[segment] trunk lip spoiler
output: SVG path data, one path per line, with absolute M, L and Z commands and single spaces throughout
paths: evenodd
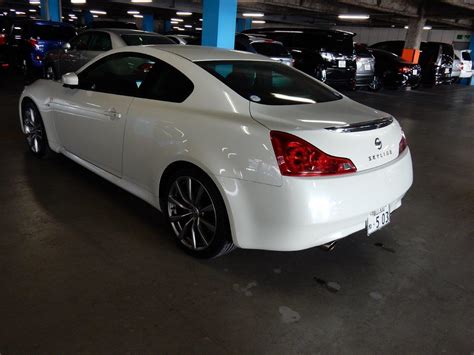
M 325 128 L 326 130 L 333 131 L 340 133 L 345 133 L 356 132 L 367 131 L 381 128 L 390 125 L 395 119 L 391 116 L 384 118 L 368 121 L 351 124 L 344 125 Z

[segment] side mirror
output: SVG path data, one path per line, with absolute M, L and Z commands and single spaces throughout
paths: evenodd
M 62 80 L 63 86 L 71 88 L 75 88 L 78 87 L 79 83 L 79 79 L 77 75 L 74 73 L 67 73 L 62 76 Z
M 62 47 L 64 50 L 70 50 L 71 48 L 71 44 L 67 42 L 68 43 L 64 43 Z

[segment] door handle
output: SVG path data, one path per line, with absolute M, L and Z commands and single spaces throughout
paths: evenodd
M 117 112 L 115 108 L 110 108 L 110 109 L 104 112 L 104 115 L 108 117 L 109 119 L 114 120 L 120 119 L 122 117 L 121 113 Z

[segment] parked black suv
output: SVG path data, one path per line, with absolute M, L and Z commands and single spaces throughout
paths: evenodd
M 353 41 L 354 33 L 334 30 L 326 30 L 302 28 L 263 28 L 244 31 L 245 33 L 262 36 L 281 42 L 291 53 L 295 61 L 294 66 L 308 74 L 318 79 L 331 85 L 340 85 L 349 86 L 355 89 L 356 60 Z
M 427 86 L 429 86 L 452 82 L 451 74 L 454 60 L 454 53 L 453 46 L 450 44 L 438 42 L 421 42 L 420 49 L 421 52 L 419 62 L 422 72 L 422 83 Z M 404 41 L 388 41 L 376 43 L 370 47 L 391 52 L 401 57 L 404 46 Z

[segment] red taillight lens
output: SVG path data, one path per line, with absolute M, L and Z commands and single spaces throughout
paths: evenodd
M 311 176 L 336 175 L 356 172 L 357 170 L 354 164 L 349 159 L 331 156 L 318 149 L 303 139 L 287 133 L 276 131 L 271 131 L 270 136 L 281 174 L 285 176 Z
M 410 72 L 411 68 L 406 66 L 402 67 L 400 67 L 399 70 L 400 73 L 402 73 L 406 74 Z
M 5 45 L 6 43 L 6 35 L 4 34 L 0 34 L 0 45 Z
M 402 131 L 402 137 L 399 143 L 399 156 L 408 146 L 407 141 L 404 133 Z
M 36 39 L 32 38 L 29 41 L 28 39 L 28 43 L 33 47 L 36 48 L 38 44 L 38 41 Z

